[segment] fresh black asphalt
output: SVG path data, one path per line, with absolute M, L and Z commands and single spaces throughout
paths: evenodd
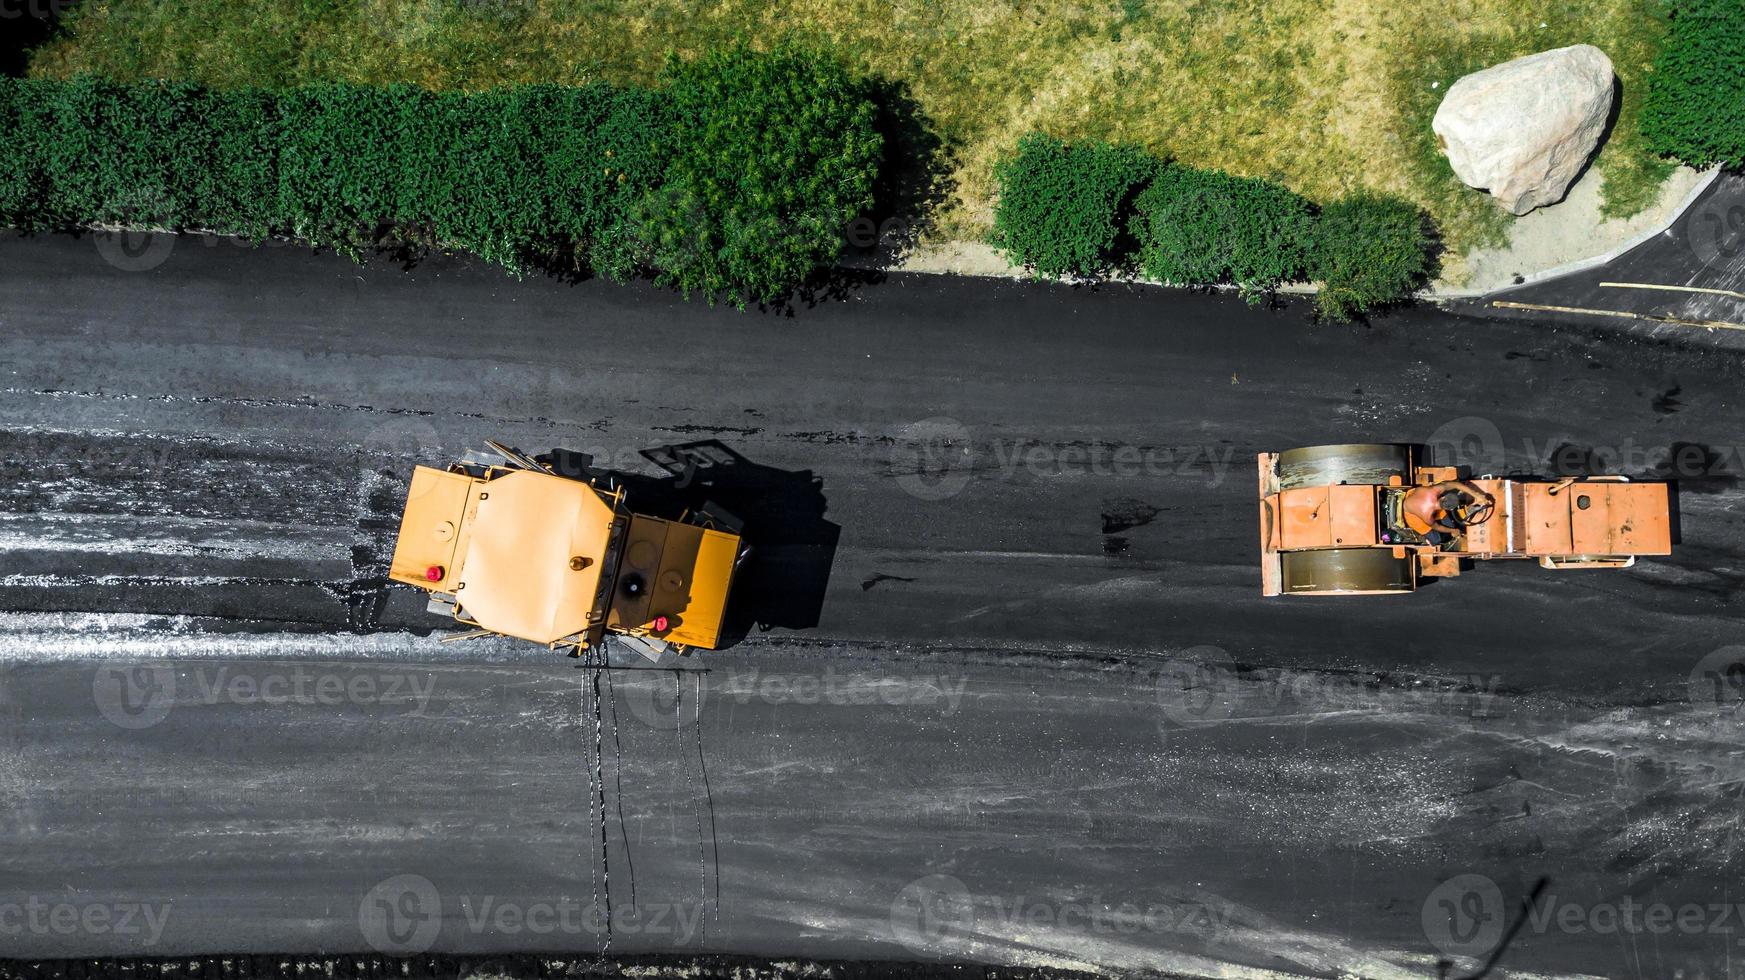
M 1303 975 L 1434 976 L 1449 955 L 1544 974 L 1725 976 L 1739 957 L 1740 637 L 1745 555 L 1738 356 L 1694 342 L 1415 310 L 1351 325 L 1314 323 L 1303 308 L 1257 309 L 1225 296 L 898 275 L 783 314 L 712 307 L 643 285 L 516 279 L 459 257 L 363 266 L 305 250 L 179 239 L 164 256 L 64 238 L 0 240 L 0 717 L 0 954 L 27 957 L 277 951 L 600 952 L 607 940 L 580 909 L 617 909 L 609 951 L 975 961 L 1210 974 L 1237 965 Z M 446 644 L 416 595 L 381 580 L 406 475 L 488 438 L 536 451 L 560 445 L 648 477 L 648 494 L 707 495 L 744 516 L 757 553 L 735 597 L 736 645 L 665 670 L 591 672 L 537 648 L 494 642 Z M 1610 471 L 1677 482 L 1681 544 L 1626 571 L 1558 573 L 1502 562 L 1399 598 L 1261 599 L 1256 564 L 1255 453 L 1351 440 L 1429 442 L 1449 461 L 1498 472 Z M 682 488 L 654 485 L 674 445 L 727 462 Z

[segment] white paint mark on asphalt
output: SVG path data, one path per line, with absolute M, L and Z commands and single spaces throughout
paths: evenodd
M 466 646 L 464 654 L 434 639 L 402 631 L 370 634 L 196 632 L 189 617 L 162 617 L 138 614 L 0 613 L 0 663 L 49 663 L 182 660 L 191 659 L 318 661 L 322 660 L 475 661 L 558 664 L 561 660 L 542 647 L 508 640 L 485 639 Z
M 110 574 L 104 575 L 64 575 L 49 573 L 33 574 L 11 574 L 0 576 L 0 587 L 62 588 L 100 586 L 174 585 L 183 586 L 213 586 L 247 584 L 266 584 L 281 580 L 233 576 L 143 576 Z
M 0 552 L 52 552 L 98 554 L 107 556 L 142 555 L 257 560 L 345 561 L 350 544 L 342 530 L 268 525 L 253 522 L 210 520 L 166 516 L 72 514 L 0 515 Z

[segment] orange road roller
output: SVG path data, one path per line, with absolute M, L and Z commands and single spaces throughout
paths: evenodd
M 704 509 L 672 520 L 630 512 L 624 491 L 609 474 L 583 467 L 580 476 L 561 475 L 548 462 L 491 441 L 491 453 L 469 453 L 446 469 L 418 466 L 412 475 L 390 569 L 390 579 L 428 591 L 430 611 L 450 616 L 466 628 L 444 639 L 464 639 L 495 634 L 531 641 L 578 656 L 612 633 L 652 661 L 668 650 L 714 649 L 720 641 L 730 586 L 745 549 L 729 515 Z
M 1550 570 L 1630 567 L 1638 556 L 1671 554 L 1673 518 L 1669 486 L 1661 482 L 1635 482 L 1618 475 L 1552 479 L 1461 475 L 1458 467 L 1425 465 L 1421 445 L 1346 444 L 1308 447 L 1258 455 L 1261 562 L 1263 595 L 1369 595 L 1413 592 L 1423 578 L 1458 576 L 1464 562 L 1531 557 Z

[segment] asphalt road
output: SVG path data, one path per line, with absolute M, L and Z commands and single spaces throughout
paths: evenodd
M 607 951 L 593 908 L 613 907 L 610 952 L 726 952 L 775 957 L 960 959 L 1213 974 L 1436 976 L 1440 958 L 1553 974 L 1728 976 L 1745 951 L 1738 827 L 1744 458 L 1737 355 L 1551 325 L 1485 322 L 1423 310 L 1362 325 L 1312 324 L 1300 309 L 1257 310 L 1225 297 L 900 276 L 787 316 L 714 309 L 642 286 L 514 280 L 459 258 L 365 268 L 302 250 L 180 240 L 169 254 L 106 261 L 91 240 L 0 240 L 0 663 L 0 955 L 380 950 Z M 643 450 L 700 443 L 738 461 L 685 488 L 739 511 L 759 552 L 734 600 L 742 641 L 669 670 L 591 672 L 523 645 L 439 643 L 416 595 L 381 584 L 406 473 L 486 439 L 590 451 L 599 463 L 656 475 Z M 1558 573 L 1502 562 L 1400 599 L 1261 600 L 1255 558 L 1254 453 L 1342 441 L 1417 441 L 1481 470 L 1568 472 L 1594 467 L 1678 481 L 1682 544 L 1625 572 Z
M 1723 171 L 1669 227 L 1611 261 L 1597 267 L 1507 289 L 1459 305 L 1464 308 L 1540 322 L 1558 320 L 1621 325 L 1651 338 L 1707 333 L 1702 342 L 1726 344 L 1736 350 L 1745 349 L 1745 172 Z

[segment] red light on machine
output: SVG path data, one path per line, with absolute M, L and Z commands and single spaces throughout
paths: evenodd
M 435 582 L 441 581 L 445 576 L 445 569 L 439 565 L 431 565 L 426 570 L 425 577 L 428 581 Z
M 667 630 L 669 626 L 669 618 L 663 615 L 657 617 L 653 620 L 652 627 L 655 632 L 663 632 Z

